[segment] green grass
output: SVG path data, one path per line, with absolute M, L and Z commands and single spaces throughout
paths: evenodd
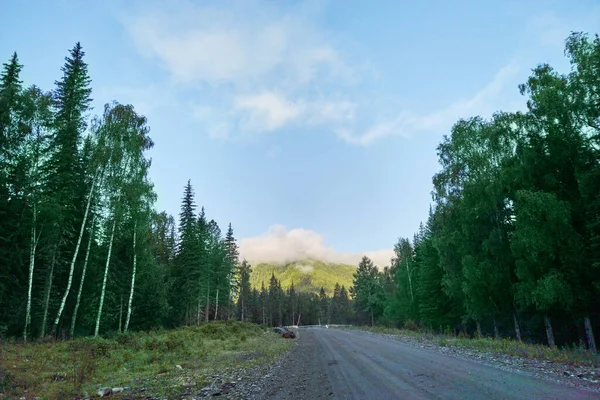
M 297 292 L 309 292 L 318 293 L 323 286 L 328 296 L 332 296 L 335 284 L 338 283 L 345 286 L 347 290 L 352 286 L 353 275 L 356 271 L 356 267 L 351 265 L 330 263 L 314 260 L 306 260 L 287 264 L 273 264 L 263 263 L 252 266 L 251 282 L 251 286 L 260 290 L 263 280 L 267 290 L 272 273 L 274 273 L 276 278 L 281 281 L 281 284 L 284 289 L 290 288 L 292 281 Z
M 600 355 L 590 351 L 583 345 L 579 345 L 551 348 L 545 345 L 525 343 L 510 339 L 476 338 L 470 338 L 458 336 L 434 334 L 424 331 L 392 328 L 375 326 L 376 327 L 351 327 L 346 329 L 357 329 L 386 334 L 391 334 L 401 338 L 406 337 L 412 338 L 422 342 L 432 343 L 442 347 L 473 350 L 495 354 L 503 354 L 520 357 L 527 359 L 532 359 L 556 362 L 575 366 L 600 367 Z
M 44 399 L 73 398 L 87 392 L 92 396 L 100 387 L 147 387 L 156 395 L 169 396 L 170 391 L 186 391 L 176 387 L 186 383 L 194 387 L 201 388 L 210 384 L 210 376 L 222 370 L 256 366 L 260 364 L 270 362 L 290 348 L 294 341 L 286 340 L 271 331 L 253 324 L 229 321 L 205 323 L 199 326 L 145 333 L 141 332 L 117 336 L 111 339 L 89 338 L 33 344 L 6 343 L 0 344 L 0 396 L 33 398 L 37 396 Z

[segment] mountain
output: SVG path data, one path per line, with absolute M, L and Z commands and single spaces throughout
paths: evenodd
M 282 289 L 287 290 L 294 283 L 295 290 L 298 292 L 311 292 L 318 293 L 323 286 L 328 296 L 331 296 L 336 283 L 343 285 L 348 289 L 352 286 L 353 274 L 356 270 L 356 267 L 351 265 L 330 263 L 316 260 L 305 260 L 285 264 L 263 263 L 252 265 L 252 271 L 250 280 L 252 286 L 260 290 L 262 281 L 268 289 L 271 274 L 274 273 L 276 278 L 281 281 Z

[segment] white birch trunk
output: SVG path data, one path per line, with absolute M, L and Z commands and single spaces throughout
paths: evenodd
M 592 327 L 589 316 L 584 317 L 584 323 L 588 344 L 588 348 L 591 352 L 596 353 L 597 351 L 595 340 Z
M 210 309 L 210 281 L 208 284 L 208 288 L 206 291 L 206 312 L 204 317 L 204 321 L 207 322 L 208 322 L 208 316 Z
M 407 260 L 406 264 L 407 274 L 409 282 L 409 285 L 411 297 L 411 303 L 414 303 L 414 296 L 413 292 L 411 276 L 409 268 L 409 263 Z
M 202 298 L 201 294 L 198 295 L 198 299 L 197 312 L 196 325 L 198 325 L 200 324 L 201 312 L 201 298 Z
M 112 250 L 112 246 L 113 242 L 116 225 L 116 215 L 113 222 L 113 223 L 109 245 L 104 274 L 103 283 L 100 300 L 96 321 L 94 337 L 98 336 L 103 305 L 108 274 L 110 262 L 110 258 Z
M 32 290 L 33 278 L 35 263 L 35 257 L 37 245 L 39 241 L 39 236 L 36 236 L 37 210 L 35 200 L 33 203 L 33 223 L 31 231 L 31 243 L 30 254 L 29 271 L 28 292 L 28 296 L 26 312 L 26 320 L 24 330 L 24 341 L 27 342 L 27 334 L 28 328 L 30 324 L 31 318 L 31 298 Z
M 547 336 L 548 341 L 548 345 L 552 348 L 556 347 L 552 328 L 551 323 L 549 317 L 545 316 L 544 315 L 544 320 Z
M 31 298 L 33 282 L 33 277 L 35 265 L 35 255 L 41 232 L 37 233 L 37 211 L 35 194 L 36 194 L 35 185 L 32 190 L 33 216 L 31 236 L 29 268 L 28 291 L 28 298 L 26 312 L 26 321 L 24 329 L 24 341 L 27 342 L 27 333 L 31 320 Z M 37 171 L 39 156 L 39 140 L 36 142 L 35 153 L 35 161 L 30 172 L 30 178 L 34 180 L 37 178 Z M 38 139 L 40 138 L 38 130 Z
M 207 298 L 206 307 L 205 318 L 205 322 L 208 322 L 209 320 L 209 306 L 210 300 L 209 302 L 210 288 L 210 282 L 209 280 L 207 291 Z
M 49 276 L 47 280 L 47 284 L 45 296 L 45 302 L 43 318 L 40 337 L 45 336 L 46 330 L 45 332 L 46 327 L 50 296 L 52 284 L 53 276 L 53 272 L 55 263 L 56 255 L 56 249 L 54 249 L 52 261 Z
M 216 296 L 215 307 L 215 311 L 214 320 L 218 319 L 217 318 L 218 312 L 218 306 L 219 290 L 217 287 Z
M 522 342 L 522 339 L 519 324 L 517 318 L 515 314 L 513 314 L 513 318 L 514 322 L 515 330 L 516 335 L 519 342 Z
M 54 334 L 56 331 L 65 306 L 67 298 L 69 294 L 72 283 L 73 278 L 74 268 L 79 251 L 89 212 L 91 202 L 96 182 L 99 176 L 100 172 L 98 171 L 95 175 L 89 192 L 85 211 L 74 253 L 71 261 L 68 280 L 66 289 L 61 302 L 57 315 L 55 319 L 54 324 L 52 331 Z
M 136 259 L 137 261 L 136 252 L 136 242 L 137 220 L 134 224 L 133 243 L 133 267 L 130 294 L 128 304 L 128 309 L 125 326 L 124 332 L 126 333 L 128 329 L 129 324 L 132 311 L 132 303 L 134 292 L 135 281 L 136 275 Z
M 82 290 L 84 283 L 90 251 L 93 238 L 93 234 L 95 223 L 95 216 L 93 217 L 91 226 L 89 239 L 85 258 L 82 273 L 80 284 L 78 291 L 75 307 L 73 314 L 72 321 L 71 319 L 70 337 L 73 337 L 76 324 L 76 320 L 81 297 L 82 293 Z

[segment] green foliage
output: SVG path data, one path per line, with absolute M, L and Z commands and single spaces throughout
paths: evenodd
M 415 236 L 412 247 L 408 239 L 401 238 L 395 247 L 395 257 L 390 268 L 380 272 L 377 279 L 366 273 L 358 273 L 352 289 L 357 310 L 373 310 L 378 304 L 372 282 L 378 281 L 385 292 L 383 323 L 391 325 L 415 324 L 433 331 L 449 331 L 467 337 L 480 330 L 483 336 L 492 332 L 496 338 L 511 331 L 532 341 L 544 342 L 541 332 L 547 333 L 549 343 L 554 343 L 550 317 L 557 320 L 562 344 L 583 339 L 568 331 L 574 322 L 582 332 L 583 319 L 589 318 L 597 331 L 600 314 L 600 196 L 600 80 L 597 72 L 600 67 L 600 38 L 574 32 L 567 38 L 565 52 L 573 67 L 568 75 L 560 74 L 547 64 L 538 65 L 526 82 L 519 86 L 520 92 L 527 97 L 528 112 L 510 113 L 497 112 L 489 121 L 479 116 L 458 120 L 437 148 L 441 169 L 433 178 L 433 205 L 426 225 Z M 588 346 L 593 349 L 592 336 L 587 334 Z M 519 320 L 526 326 L 526 330 L 519 328 Z
M 310 292 L 318 294 L 322 286 L 328 296 L 332 296 L 336 282 L 348 288 L 352 285 L 352 274 L 356 271 L 356 267 L 344 264 L 337 264 L 314 260 L 305 260 L 286 264 L 278 264 L 260 263 L 252 266 L 252 271 L 250 282 L 252 287 L 259 289 L 263 281 L 268 281 L 273 273 L 281 283 L 282 288 L 289 288 L 293 283 L 296 291 L 303 292 Z
M 10 396 L 24 396 L 27 389 L 27 396 L 38 396 L 49 398 L 81 396 L 85 390 L 92 394 L 99 383 L 105 386 L 134 386 L 141 383 L 147 388 L 148 379 L 157 385 L 151 390 L 168 395 L 164 391 L 184 375 L 191 377 L 200 385 L 206 385 L 215 371 L 225 367 L 241 368 L 269 361 L 291 347 L 292 342 L 281 339 L 275 334 L 267 331 L 256 325 L 231 321 L 222 322 L 218 321 L 191 327 L 145 333 L 141 332 L 117 335 L 113 339 L 99 338 L 83 338 L 65 342 L 59 341 L 43 344 L 8 344 L 3 347 L 3 356 L 0 360 L 0 390 Z M 174 365 L 181 365 L 185 370 L 179 371 Z
M 369 321 L 372 326 L 375 320 L 382 314 L 385 300 L 385 294 L 382 282 L 382 277 L 373 263 L 367 256 L 363 256 L 353 277 L 353 284 L 350 290 L 353 300 L 353 304 L 356 310 L 360 313 L 364 313 L 363 317 L 365 321 Z

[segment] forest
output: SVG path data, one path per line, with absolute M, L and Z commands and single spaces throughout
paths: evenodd
M 379 324 L 474 336 L 506 337 L 556 346 L 581 342 L 595 351 L 594 333 L 600 324 L 600 37 L 574 32 L 565 41 L 565 53 L 572 67 L 566 75 L 545 64 L 537 65 L 518 90 L 526 98 L 527 112 L 497 112 L 489 120 L 477 116 L 458 120 L 437 147 L 440 169 L 433 177 L 432 203 L 427 221 L 412 238 L 399 238 L 390 266 L 378 270 L 366 256 L 360 261 L 351 287 L 336 285 L 331 298 L 324 291 L 298 292 L 293 283 L 285 288 L 274 274 L 258 288 L 251 286 L 252 267 L 240 257 L 231 223 L 225 232 L 197 206 L 191 181 L 184 186 L 179 219 L 154 209 L 156 194 L 148 173 L 151 163 L 147 153 L 153 146 L 148 121 L 131 106 L 113 102 L 105 105 L 102 115 L 89 116 L 92 91 L 82 48 L 78 42 L 70 51 L 53 90 L 45 91 L 36 86 L 24 87 L 19 75 L 23 67 L 15 53 L 3 67 L 0 90 L 0 336 L 29 340 L 50 335 L 61 337 L 110 335 L 115 333 L 192 325 L 211 320 L 234 319 L 268 325 L 333 323 Z
M 240 259 L 231 223 L 224 234 L 216 221 L 206 218 L 204 207 L 198 213 L 191 181 L 184 187 L 179 219 L 154 209 L 156 194 L 149 178 L 150 161 L 146 152 L 153 147 L 148 121 L 131 106 L 113 102 L 105 105 L 102 115 L 89 116 L 92 97 L 91 80 L 81 44 L 77 43 L 70 51 L 53 90 L 45 91 L 36 86 L 24 87 L 20 77 L 22 67 L 16 53 L 3 66 L 0 84 L 0 337 L 17 337 L 25 341 L 50 335 L 55 337 L 96 336 L 162 327 L 171 328 L 212 320 L 235 319 L 271 325 L 292 324 L 302 312 L 303 323 L 317 323 L 331 317 L 331 309 L 339 310 L 339 316 L 350 315 L 350 306 L 347 289 L 338 285 L 332 298 L 316 293 L 296 293 L 293 286 L 284 288 L 274 276 L 260 289 L 250 287 L 251 266 Z
M 390 267 L 379 272 L 366 256 L 360 263 L 351 292 L 356 308 L 364 322 L 413 327 L 419 326 L 432 331 L 504 337 L 556 346 L 582 343 L 595 352 L 594 332 L 600 328 L 600 38 L 573 32 L 565 41 L 565 54 L 571 65 L 570 73 L 562 74 L 546 64 L 536 66 L 525 83 L 519 86 L 520 94 L 526 97 L 527 111 L 510 113 L 498 111 L 488 121 L 478 116 L 458 120 L 438 146 L 437 153 L 441 169 L 433 178 L 433 200 L 427 221 L 412 238 L 400 238 L 394 248 L 395 255 Z

